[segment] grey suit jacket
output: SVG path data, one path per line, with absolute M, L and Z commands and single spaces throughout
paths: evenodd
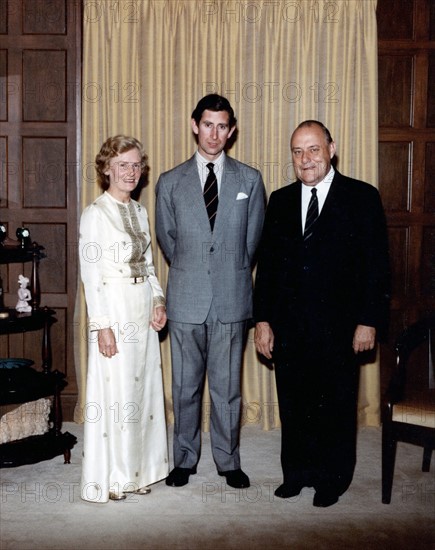
M 202 193 L 195 155 L 187 161 L 160 176 L 156 188 L 156 233 L 161 247 L 170 265 L 166 296 L 168 320 L 197 324 L 204 323 L 213 300 L 219 319 L 222 323 L 237 322 L 252 318 L 252 268 L 255 252 L 261 235 L 265 206 L 265 190 L 260 171 L 226 156 L 224 164 L 217 215 L 213 233 L 211 231 Z

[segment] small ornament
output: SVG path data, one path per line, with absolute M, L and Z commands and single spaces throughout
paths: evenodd
M 25 277 L 20 274 L 18 278 L 18 282 L 20 286 L 18 290 L 18 301 L 15 309 L 19 312 L 31 312 L 32 308 L 28 302 L 31 300 L 31 293 L 27 286 L 29 283 L 29 278 Z
M 16 231 L 16 235 L 19 240 L 20 240 L 22 249 L 23 248 L 27 248 L 29 247 L 31 243 L 30 236 L 30 232 L 28 228 L 23 227 L 19 227 Z
M 0 244 L 3 244 L 3 240 L 4 242 L 7 236 L 6 226 L 4 224 L 0 223 Z

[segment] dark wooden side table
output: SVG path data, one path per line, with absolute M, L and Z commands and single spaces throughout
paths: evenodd
M 0 444 L 0 467 L 11 467 L 26 464 L 31 464 L 63 454 L 65 463 L 70 463 L 71 450 L 77 441 L 76 437 L 67 432 L 61 433 L 62 420 L 60 392 L 67 384 L 64 374 L 57 370 L 52 371 L 52 358 L 50 338 L 50 328 L 56 321 L 54 310 L 38 307 L 40 298 L 38 272 L 38 263 L 42 256 L 42 247 L 33 242 L 32 248 L 26 250 L 13 248 L 8 250 L 0 246 L 0 263 L 14 263 L 32 261 L 31 297 L 32 312 L 19 314 L 14 308 L 2 310 L 9 315 L 0 319 L 0 335 L 42 330 L 42 366 L 40 372 L 28 365 L 19 365 L 19 359 L 16 366 L 10 358 L 0 359 L 0 382 L 0 405 L 17 405 L 37 400 L 44 397 L 54 397 L 50 417 L 51 427 L 47 433 Z

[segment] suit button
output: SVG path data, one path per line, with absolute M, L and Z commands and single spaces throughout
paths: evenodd
M 310 270 L 309 269 L 309 266 L 303 266 L 303 270 L 306 271 Z

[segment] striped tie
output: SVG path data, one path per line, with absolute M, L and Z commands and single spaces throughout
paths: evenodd
M 214 167 L 213 163 L 208 163 L 207 168 L 209 169 L 209 173 L 207 179 L 205 183 L 203 194 L 206 207 L 210 223 L 211 230 L 213 231 L 218 204 L 218 191 L 217 178 L 214 172 L 213 167 Z
M 308 207 L 303 238 L 306 240 L 312 236 L 314 225 L 319 215 L 318 200 L 317 195 L 317 191 L 314 187 L 311 191 L 312 195 Z

